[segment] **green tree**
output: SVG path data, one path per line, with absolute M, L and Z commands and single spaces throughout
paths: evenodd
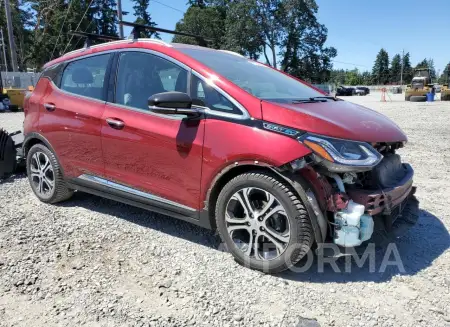
M 375 84 L 385 84 L 390 81 L 389 80 L 389 56 L 385 49 L 381 49 L 378 54 L 375 61 L 372 71 L 372 76 Z
M 362 84 L 362 80 L 361 75 L 358 69 L 356 67 L 355 69 L 346 71 L 346 77 L 345 84 L 348 85 L 357 86 L 355 85 L 360 85 Z
M 325 47 L 324 45 L 327 39 L 328 30 L 324 25 L 319 23 L 316 16 L 318 11 L 318 7 L 315 1 L 295 0 L 286 0 L 281 2 L 280 25 L 284 27 L 282 34 L 281 48 L 280 55 L 282 56 L 281 65 L 281 69 L 293 75 L 312 82 L 319 83 L 326 81 L 330 78 L 330 72 L 332 68 L 332 59 L 337 56 L 337 50 L 332 47 Z
M 175 30 L 178 31 L 198 35 L 211 40 L 207 45 L 212 48 L 218 49 L 222 48 L 225 31 L 224 27 L 225 21 L 224 11 L 214 6 L 202 8 L 197 6 L 189 7 L 181 20 L 177 22 Z M 177 35 L 173 38 L 173 42 L 199 45 L 203 45 L 201 40 L 191 37 L 181 36 Z
M 207 46 L 235 51 L 254 59 L 259 59 L 276 68 L 278 67 L 292 75 L 314 82 L 329 81 L 332 67 L 332 58 L 337 55 L 336 49 L 324 46 L 327 36 L 327 28 L 318 22 L 316 17 L 318 8 L 314 0 L 243 0 L 239 1 L 221 0 L 190 1 L 191 5 L 181 21 L 177 23 L 177 30 L 201 35 L 215 40 Z M 173 41 L 198 44 L 198 40 L 176 36 Z
M 248 1 L 237 1 L 232 3 L 231 3 L 226 12 L 225 27 L 226 27 L 224 48 L 233 51 L 237 52 L 252 59 L 257 60 L 262 52 L 264 46 L 264 36 L 257 22 L 251 17 L 250 12 L 252 8 L 252 4 Z
M 439 78 L 438 83 L 442 85 L 445 84 L 449 84 L 450 82 L 450 74 L 449 76 L 450 70 L 450 61 L 449 63 L 445 68 L 443 72 Z
M 413 76 L 413 71 L 410 59 L 410 54 L 409 52 L 405 54 L 402 59 L 403 63 L 403 82 L 407 84 L 411 83 Z
M 370 72 L 366 71 L 364 71 L 361 75 L 361 84 L 364 85 L 371 85 L 372 83 L 372 76 Z
M 136 18 L 135 23 L 141 24 L 149 26 L 156 26 L 156 22 L 155 24 L 151 19 L 151 17 L 148 11 L 148 8 L 150 0 L 134 0 L 135 5 L 133 7 L 134 11 L 134 15 Z M 159 34 L 156 32 L 147 31 L 147 30 L 142 32 L 143 36 L 149 38 L 153 36 L 157 38 L 159 38 Z
M 332 70 L 330 73 L 330 77 L 329 81 L 334 84 L 339 85 L 345 84 L 346 80 L 346 71 L 342 69 L 337 69 L 339 70 Z
M 31 42 L 32 34 L 29 29 L 32 23 L 32 14 L 29 8 L 26 8 L 21 0 L 11 0 L 10 2 L 15 46 L 16 44 L 16 52 L 19 70 L 25 69 L 27 59 L 28 61 L 27 52 L 28 44 Z M 3 34 L 5 38 L 4 43 L 5 43 L 6 61 L 8 66 L 8 70 L 12 70 L 9 46 L 9 39 L 6 27 L 6 19 L 4 3 L 0 1 L 0 26 L 3 30 Z M 5 70 L 4 63 L 3 52 L 0 56 L 2 58 L 0 67 Z
M 94 3 L 94 7 L 91 14 L 95 20 L 94 23 L 94 29 L 97 34 L 114 36 L 118 36 L 117 29 L 117 25 L 118 21 L 116 11 L 117 4 L 115 0 L 96 0 Z
M 400 83 L 401 77 L 402 64 L 401 59 L 402 61 L 400 54 L 396 54 L 392 59 L 391 63 L 390 74 L 390 82 L 397 84 Z

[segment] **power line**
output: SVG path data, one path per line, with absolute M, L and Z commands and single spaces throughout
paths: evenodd
M 156 2 L 156 3 L 160 3 L 159 4 L 174 10 L 180 12 L 184 14 L 185 12 L 179 9 L 166 4 L 161 2 L 157 0 L 150 0 Z
M 344 64 L 350 65 L 363 67 L 367 68 L 371 68 L 365 65 L 362 65 L 353 63 L 343 62 L 335 60 L 330 60 L 333 62 Z
M 71 7 L 72 1 L 69 0 L 69 4 L 68 9 L 65 16 L 61 27 L 59 33 L 54 47 L 50 58 L 53 59 L 53 55 L 58 43 L 66 20 Z
M 78 25 L 75 30 L 76 31 L 77 31 L 82 22 L 88 11 L 93 1 L 94 0 L 91 0 L 84 13 L 84 14 L 80 20 Z M 64 50 L 63 53 L 64 54 L 69 46 L 74 36 L 72 33 L 71 39 L 70 37 L 69 41 Z
M 94 20 L 93 18 L 87 27 L 85 31 L 85 33 L 87 32 Z M 82 38 L 79 38 L 76 44 L 75 45 L 74 49 L 76 49 L 79 43 Z

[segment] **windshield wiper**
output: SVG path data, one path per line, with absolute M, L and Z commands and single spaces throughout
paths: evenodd
M 317 96 L 315 97 L 308 98 L 311 100 L 315 100 L 324 101 L 324 102 L 328 99 L 336 101 L 340 100 L 335 97 L 329 96 Z M 322 99 L 324 100 L 321 100 Z
M 335 98 L 330 96 L 315 96 L 317 97 L 313 97 L 298 99 L 292 100 L 292 103 L 313 103 L 322 102 L 326 102 L 329 100 L 339 101 Z

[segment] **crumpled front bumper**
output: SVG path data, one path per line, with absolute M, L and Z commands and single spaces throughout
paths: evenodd
M 415 225 L 419 217 L 419 202 L 414 195 L 417 189 L 413 185 L 414 169 L 408 164 L 404 164 L 406 173 L 402 180 L 397 183 L 394 187 L 377 190 L 348 190 L 347 193 L 352 200 L 365 206 L 367 214 L 372 215 L 374 222 L 374 233 L 369 241 L 381 246 L 405 234 L 411 227 Z
M 415 192 L 413 184 L 414 169 L 408 164 L 404 164 L 406 169 L 406 173 L 402 180 L 394 187 L 381 190 L 372 190 L 350 189 L 346 191 L 350 199 L 357 203 L 364 205 L 366 209 L 366 213 L 372 216 L 382 213 L 387 214 L 402 203 L 412 194 Z

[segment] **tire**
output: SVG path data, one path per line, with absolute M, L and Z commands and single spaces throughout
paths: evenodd
M 220 192 L 216 206 L 215 215 L 218 232 L 221 238 L 238 263 L 247 267 L 267 273 L 278 273 L 291 267 L 301 260 L 309 251 L 314 241 L 313 232 L 310 219 L 306 209 L 299 196 L 283 181 L 277 176 L 266 172 L 254 171 L 237 176 L 226 184 Z M 242 202 L 237 199 L 245 200 L 245 191 L 250 204 L 250 212 L 254 213 L 251 219 L 252 214 L 246 215 Z M 278 248 L 267 235 L 273 238 L 282 249 Z M 274 225 L 278 224 L 279 230 L 275 231 Z M 238 215 L 234 214 L 240 210 L 242 214 Z M 251 241 L 257 239 L 250 248 Z M 274 200 L 270 203 L 271 195 Z M 282 241 L 277 237 L 284 237 Z M 263 211 L 264 215 L 258 216 Z M 229 231 L 234 228 L 238 230 Z
M 411 102 L 426 102 L 427 97 L 425 96 L 411 96 L 410 99 Z
M 27 173 L 31 188 L 40 201 L 47 203 L 55 203 L 67 200 L 73 195 L 73 191 L 68 188 L 62 174 L 61 168 L 53 152 L 44 145 L 42 144 L 35 144 L 29 151 L 27 155 L 26 165 Z

